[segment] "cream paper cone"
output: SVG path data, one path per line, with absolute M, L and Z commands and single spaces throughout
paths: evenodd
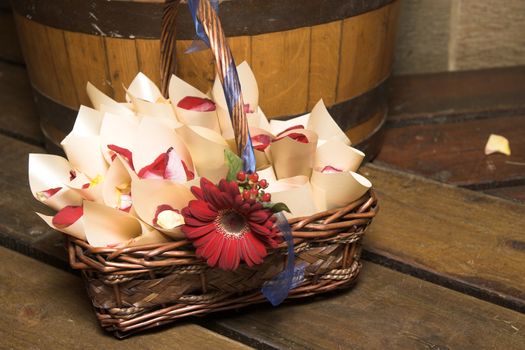
M 270 146 L 271 142 L 274 138 L 274 135 L 265 130 L 261 128 L 254 127 L 250 127 L 249 129 L 252 140 L 252 144 L 256 144 L 254 143 L 253 138 L 259 135 L 264 135 L 268 136 L 270 140 L 270 144 L 266 148 L 264 151 L 260 151 L 254 148 L 254 153 L 256 160 L 256 169 L 266 168 L 270 164 L 272 159 L 270 151 Z
M 305 114 L 305 115 L 297 117 L 287 120 L 279 120 L 273 119 L 269 121 L 270 130 L 269 130 L 272 134 L 277 135 L 287 129 L 294 126 L 301 125 L 306 129 L 311 114 Z
M 152 227 L 146 224 L 140 220 L 138 220 L 142 230 L 141 235 L 119 245 L 119 248 L 130 247 L 134 247 L 144 245 L 165 243 L 169 241 L 167 237 Z
M 72 167 L 87 175 L 90 178 L 94 178 L 99 175 L 104 175 L 108 166 L 101 151 L 101 141 L 100 136 L 77 136 L 73 134 L 69 134 L 61 143 L 61 144 Z
M 76 206 L 81 205 L 82 201 L 81 196 L 70 189 L 66 186 L 70 181 L 70 173 L 73 169 L 65 158 L 59 156 L 46 154 L 29 154 L 28 174 L 30 187 L 32 193 L 35 198 L 50 207 L 58 211 L 64 207 L 69 205 Z M 52 196 L 44 200 L 38 197 L 37 193 L 59 187 L 63 188 Z
M 315 205 L 313 194 L 307 176 L 296 176 L 280 180 L 274 182 L 270 182 L 270 186 L 267 188 L 266 192 L 271 194 L 271 198 L 272 203 L 277 203 L 282 202 L 286 204 L 292 213 L 285 213 L 286 218 L 305 216 L 310 216 L 318 211 Z
M 136 98 L 140 99 L 144 101 L 155 103 L 160 100 L 164 100 L 164 99 L 159 89 L 154 82 L 149 79 L 146 75 L 141 72 L 139 72 L 129 86 L 127 92 L 132 96 Z M 132 102 L 131 98 L 128 102 Z
M 226 176 L 228 169 L 224 159 L 224 152 L 228 145 L 225 139 L 219 134 L 209 129 L 196 126 L 184 126 L 176 130 L 178 134 L 187 146 L 191 153 L 198 176 L 207 178 L 213 182 L 217 182 Z
M 71 236 L 85 241 L 86 237 L 83 222 L 83 216 L 81 217 L 71 225 L 67 227 L 63 228 L 59 228 L 52 224 L 53 216 L 48 216 L 40 213 L 36 213 L 46 224 L 55 230 L 69 235 Z
M 131 186 L 131 178 L 126 168 L 123 164 L 122 158 L 115 158 L 115 159 L 110 166 L 104 181 L 102 185 L 102 193 L 104 204 L 110 207 L 117 209 L 121 209 L 121 188 L 127 185 Z
M 340 141 L 347 145 L 351 144 L 350 140 L 333 119 L 329 113 L 322 99 L 317 102 L 317 103 L 312 110 L 306 128 L 314 131 L 317 133 L 320 140 L 329 140 L 335 138 Z
M 103 184 L 105 180 L 105 176 L 99 176 L 93 179 L 88 178 L 83 174 L 77 172 L 76 178 L 71 181 L 67 186 L 73 191 L 79 195 L 85 200 L 100 203 L 104 203 L 103 196 Z M 85 188 L 83 186 L 90 183 L 89 187 Z
M 188 110 L 176 106 L 175 109 L 178 120 L 185 125 L 196 126 L 204 127 L 212 130 L 218 133 L 221 133 L 221 129 L 219 124 L 219 120 L 217 114 L 217 110 L 207 112 L 203 112 Z
M 256 113 L 248 113 L 247 115 L 248 123 L 250 127 L 256 127 L 264 130 L 268 132 L 270 132 L 271 128 L 270 127 L 270 123 L 262 110 L 259 105 Z
M 122 211 L 108 207 L 102 204 L 85 201 L 84 207 L 83 221 L 87 242 L 94 247 L 113 247 L 123 242 L 126 242 L 141 235 L 142 231 L 142 227 L 137 219 L 131 215 Z
M 302 143 L 288 137 L 284 137 L 278 141 L 274 141 L 269 147 L 269 149 L 273 166 L 278 179 L 287 178 L 300 175 L 310 176 L 314 163 L 314 158 L 317 142 L 317 136 L 313 131 L 300 129 L 298 130 L 292 130 L 282 135 L 285 136 L 295 132 L 305 135 L 308 139 L 309 143 Z
M 257 171 L 258 175 L 259 175 L 259 179 L 264 179 L 269 183 L 267 184 L 271 184 L 277 181 L 274 170 L 272 166 L 268 166 L 264 168 Z
M 79 110 L 72 130 L 71 134 L 81 137 L 97 136 L 100 134 L 100 130 L 103 117 L 102 113 L 96 110 L 82 105 Z
M 118 115 L 110 113 L 105 113 L 102 121 L 102 125 L 100 131 L 101 151 L 107 163 L 111 164 L 112 160 L 111 159 L 112 151 L 109 150 L 108 145 L 115 145 L 127 149 L 131 151 L 138 132 L 139 121 L 137 117 L 130 115 Z
M 338 173 L 324 173 L 314 170 L 311 179 L 312 188 L 316 205 L 322 211 L 345 206 L 354 200 L 358 199 L 368 191 L 372 185 L 370 181 L 361 175 L 351 171 Z
M 189 188 L 183 184 L 178 184 L 167 180 L 149 179 L 132 180 L 132 191 L 133 207 L 141 219 L 148 224 L 153 226 L 153 222 L 158 206 L 163 205 L 168 205 L 179 211 L 183 208 L 187 206 L 189 201 L 195 199 Z M 179 227 L 167 230 L 158 227 L 154 227 L 158 230 L 174 238 L 183 238 L 184 236 L 181 232 Z
M 324 144 L 318 147 L 316 151 L 314 163 L 314 169 L 321 171 L 326 166 L 331 166 L 343 171 L 357 171 L 365 156 L 365 154 L 359 150 L 348 145 L 342 142 L 337 139 L 333 139 L 324 143 Z
M 137 173 L 144 167 L 151 164 L 160 154 L 165 153 L 171 146 L 176 153 L 184 162 L 189 170 L 194 171 L 194 162 L 188 148 L 175 130 L 166 127 L 165 125 L 154 118 L 143 118 L 138 127 L 137 132 L 137 136 L 134 141 L 132 149 L 134 166 Z
M 169 100 L 166 100 L 161 97 L 157 102 L 154 102 L 137 97 L 128 90 L 126 90 L 126 95 L 133 107 L 136 114 L 142 116 L 147 116 L 163 118 L 168 118 L 177 120 L 174 109 Z
M 120 104 L 102 92 L 89 82 L 87 82 L 86 89 L 88 95 L 95 109 L 101 111 L 102 104 L 106 106 L 106 110 L 110 109 L 112 113 L 128 115 L 134 115 L 133 111 Z

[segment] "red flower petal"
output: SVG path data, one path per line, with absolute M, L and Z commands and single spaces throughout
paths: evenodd
M 189 208 L 190 215 L 201 221 L 214 221 L 218 214 L 217 212 L 210 209 L 206 202 L 200 201 L 191 201 L 194 202 L 190 204 L 188 208 Z
M 238 245 L 239 241 L 236 239 L 230 239 L 226 238 L 225 241 L 224 246 L 222 250 L 218 264 L 219 267 L 225 270 L 234 270 L 238 267 L 240 260 L 240 254 Z
M 185 224 L 183 227 L 188 226 L 197 227 L 201 226 L 206 225 L 210 222 L 206 221 L 201 221 L 191 216 L 187 216 L 183 214 L 186 226 Z
M 272 214 L 270 211 L 262 210 L 258 210 L 251 212 L 249 216 L 249 220 L 260 224 L 264 224 L 269 218 Z
M 272 139 L 269 135 L 261 134 L 260 135 L 256 135 L 251 137 L 252 142 L 253 144 L 253 148 L 259 150 L 259 151 L 263 151 L 268 147 L 272 140 Z
M 285 133 L 289 131 L 294 130 L 305 129 L 303 125 L 294 125 L 296 126 L 292 126 L 288 128 L 276 135 L 276 137 L 279 137 Z
M 274 141 L 278 141 L 286 137 L 288 137 L 298 142 L 303 143 L 308 143 L 309 141 L 306 135 L 299 133 L 290 133 L 288 135 L 276 138 Z
M 75 171 L 74 170 L 70 170 L 69 174 L 70 174 L 69 180 L 72 181 L 76 178 L 77 175 Z
M 168 158 L 167 160 L 166 167 L 164 171 L 163 178 L 179 182 L 183 182 L 187 181 L 187 167 L 186 169 L 182 160 L 171 146 L 166 153 Z
M 182 159 L 181 161 L 182 165 L 186 174 L 187 181 L 193 180 L 195 177 L 195 173 L 190 170 L 189 169 L 186 164 Z
M 197 227 L 193 227 L 185 225 L 182 226 L 182 230 L 183 232 L 187 237 L 188 238 L 193 240 L 198 238 L 204 235 L 208 234 L 216 229 L 215 222 L 214 224 L 213 222 L 206 225 L 201 226 Z
M 272 233 L 270 229 L 265 226 L 257 224 L 258 223 L 253 222 L 249 222 L 249 225 L 253 232 L 258 235 L 265 236 L 271 236 Z
M 187 110 L 203 112 L 215 111 L 216 109 L 215 103 L 210 99 L 191 96 L 186 96 L 178 102 L 177 107 Z
M 43 201 L 51 197 L 62 189 L 62 187 L 55 187 L 57 188 L 53 188 L 42 191 L 37 192 L 37 194 L 36 194 L 39 200 Z
M 174 211 L 178 213 L 179 213 L 179 210 L 174 209 L 174 208 L 167 204 L 162 204 L 157 206 L 153 221 L 152 219 L 152 222 L 154 226 L 158 226 L 157 222 L 158 220 L 158 215 L 162 212 L 168 210 Z
M 53 217 L 52 221 L 53 225 L 59 228 L 64 228 L 69 226 L 76 222 L 83 214 L 83 208 L 80 206 L 67 206 L 62 209 Z
M 108 150 L 109 149 L 117 154 L 121 155 L 122 157 L 126 159 L 131 168 L 134 170 L 134 167 L 132 157 L 132 152 L 128 149 L 112 144 L 108 145 L 107 144 Z M 112 159 L 113 161 L 114 157 L 113 155 Z
M 139 171 L 138 176 L 141 178 L 153 178 L 164 179 L 164 175 L 168 160 L 167 152 L 159 155 L 151 164 L 144 167 Z
M 335 173 L 342 172 L 342 170 L 331 166 L 325 166 L 321 171 L 321 173 Z
M 250 105 L 251 104 L 247 103 L 243 105 L 244 111 L 246 113 L 254 113 L 254 109 L 253 111 L 250 107 Z

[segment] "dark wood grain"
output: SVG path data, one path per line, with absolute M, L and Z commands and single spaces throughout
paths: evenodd
M 150 333 L 129 339 L 118 341 L 103 333 L 99 328 L 80 279 L 72 275 L 0 247 L 0 311 L 3 315 L 0 319 L 0 337 L 2 341 L 1 348 L 14 349 L 147 349 L 248 349 L 249 347 L 207 330 L 200 326 L 188 323 L 181 323 L 176 327 L 165 329 L 161 332 Z
M 497 115 L 512 115 L 525 113 L 525 65 L 516 67 L 500 68 L 471 71 L 437 73 L 395 77 L 391 80 L 389 90 L 390 126 L 400 126 L 408 124 L 430 123 L 439 123 L 450 119 L 457 120 L 474 119 Z
M 32 98 L 30 85 L 28 79 L 25 68 L 21 66 L 0 62 L 0 133 L 6 134 L 14 137 L 19 138 L 34 144 L 40 144 L 44 141 L 39 127 L 38 119 Z
M 522 329 L 525 325 L 525 315 L 461 294 L 371 263 L 365 263 L 362 273 L 355 287 L 349 291 L 313 299 L 309 302 L 298 302 L 274 308 L 268 305 L 240 312 L 236 315 L 227 315 L 217 321 L 217 328 L 232 336 L 242 336 L 256 340 L 270 348 L 285 349 L 506 349 L 521 349 L 525 339 Z
M 9 8 L 4 4 L 0 6 L 0 60 L 18 64 L 23 64 L 23 59 L 22 54 L 18 42 L 13 15 Z
M 525 166 L 519 164 L 525 163 L 525 115 L 466 121 L 457 123 L 434 124 L 428 125 L 412 125 L 399 128 L 388 129 L 385 133 L 385 139 L 381 152 L 376 159 L 382 163 L 440 181 L 476 189 L 488 188 L 507 184 L 512 185 L 525 184 Z M 501 154 L 485 155 L 484 148 L 488 138 L 491 133 L 505 136 L 509 139 L 512 155 L 506 156 Z
M 518 186 L 512 186 L 496 188 L 488 189 L 484 190 L 483 192 L 488 194 L 507 199 L 515 201 L 521 203 L 525 203 L 525 185 Z
M 525 258 L 525 205 L 515 203 L 472 191 L 442 184 L 416 176 L 373 165 L 367 165 L 363 172 L 372 182 L 377 190 L 381 211 L 365 236 L 364 248 L 374 260 L 412 274 L 520 311 L 525 313 L 525 268 L 523 262 Z

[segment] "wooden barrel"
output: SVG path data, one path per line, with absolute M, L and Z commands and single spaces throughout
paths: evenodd
M 352 140 L 370 156 L 377 154 L 383 124 L 386 116 L 386 93 L 385 82 L 390 74 L 400 0 L 223 0 L 220 5 L 220 17 L 237 64 L 245 60 L 251 65 L 259 85 L 261 109 L 271 118 L 303 114 L 309 110 L 322 97 L 334 118 Z M 160 28 L 164 4 L 161 0 L 134 1 L 80 0 L 18 0 L 12 2 L 15 13 L 17 28 L 40 115 L 43 132 L 50 143 L 56 145 L 72 127 L 79 104 L 91 105 L 84 89 L 88 80 L 108 95 L 118 100 L 124 100 L 122 85 L 128 85 L 139 70 L 159 82 Z M 209 91 L 215 75 L 212 54 L 208 51 L 184 54 L 195 36 L 194 29 L 187 6 L 181 4 L 176 20 L 177 28 L 176 61 L 179 76 L 203 91 Z

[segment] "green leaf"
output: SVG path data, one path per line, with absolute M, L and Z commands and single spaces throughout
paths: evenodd
M 232 181 L 236 180 L 237 176 L 237 173 L 242 170 L 242 159 L 233 152 L 228 148 L 226 148 L 224 152 L 225 162 L 227 163 L 229 170 L 226 179 L 228 181 Z
M 273 211 L 271 212 L 277 213 L 281 211 L 285 211 L 289 213 L 291 213 L 290 209 L 289 209 L 285 203 L 281 202 L 273 204 L 270 208 Z

